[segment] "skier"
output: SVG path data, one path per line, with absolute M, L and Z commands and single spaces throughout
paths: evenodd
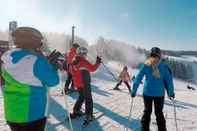
M 69 86 L 71 82 L 71 89 L 70 90 L 74 90 L 73 80 L 72 79 L 72 75 L 69 70 L 71 69 L 69 69 L 71 64 L 72 64 L 73 58 L 75 57 L 77 48 L 79 47 L 79 44 L 75 43 L 73 45 L 72 43 L 72 48 L 70 48 L 66 56 L 67 66 L 67 79 L 65 84 L 65 88 L 64 89 L 66 95 L 69 91 L 69 87 Z
M 150 122 L 152 110 L 152 104 L 154 100 L 154 104 L 156 119 L 158 127 L 158 131 L 166 131 L 166 122 L 163 113 L 164 99 L 165 91 L 163 90 L 167 89 L 168 97 L 169 95 L 170 99 L 174 99 L 175 95 L 174 94 L 174 89 L 173 80 L 172 76 L 169 71 L 167 65 L 161 61 L 161 50 L 157 47 L 153 47 L 151 50 L 150 56 L 145 62 L 141 68 L 135 79 L 133 84 L 132 97 L 136 96 L 137 89 L 140 83 L 144 76 L 146 76 L 143 93 L 144 107 L 144 113 L 141 119 L 141 130 L 144 131 L 149 131 Z M 166 85 L 167 87 L 164 86 Z
M 79 96 L 75 104 L 73 109 L 73 113 L 70 114 L 71 118 L 75 118 L 80 116 L 84 114 L 81 110 L 81 108 L 84 101 L 85 103 L 85 113 L 86 117 L 83 124 L 85 125 L 87 124 L 94 119 L 93 112 L 93 101 L 91 91 L 91 84 L 90 86 L 91 81 L 90 72 L 92 72 L 96 71 L 99 66 L 101 62 L 101 58 L 97 56 L 96 62 L 95 64 L 91 64 L 86 58 L 88 52 L 87 48 L 83 47 L 79 47 L 77 50 L 77 54 L 72 64 L 71 71 L 73 78 L 74 84 L 77 89 Z
M 119 76 L 120 81 L 118 82 L 114 89 L 115 90 L 120 90 L 119 86 L 119 84 L 120 86 L 123 81 L 126 85 L 130 93 L 131 93 L 131 89 L 129 88 L 131 88 L 128 82 L 131 81 L 130 75 L 129 75 L 127 66 L 124 66 L 123 70 L 122 71 Z
M 47 103 L 47 91 L 49 86 L 56 86 L 59 82 L 59 78 L 57 72 L 43 55 L 36 49 L 41 48 L 43 37 L 39 30 L 29 27 L 19 27 L 13 34 L 14 39 L 14 43 L 16 46 L 16 48 L 11 49 L 4 53 L 1 58 L 3 62 L 2 67 L 2 75 L 5 81 L 5 85 L 3 88 L 5 118 L 9 126 L 12 131 L 44 131 L 46 120 L 45 112 Z

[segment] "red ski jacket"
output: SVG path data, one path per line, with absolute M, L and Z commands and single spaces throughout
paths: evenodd
M 71 48 L 70 48 L 67 54 L 66 59 L 67 61 L 67 65 L 72 64 L 73 58 L 74 58 L 76 54 L 76 51 L 77 49 L 73 47 Z
M 86 70 L 90 72 L 92 72 L 96 71 L 100 64 L 100 63 L 91 64 L 90 62 L 83 57 L 77 56 L 75 61 L 73 63 L 71 67 L 73 68 L 70 69 L 71 75 L 72 73 L 72 77 L 74 84 L 74 86 L 79 90 L 84 88 L 84 83 L 82 79 L 81 71 L 79 70 Z

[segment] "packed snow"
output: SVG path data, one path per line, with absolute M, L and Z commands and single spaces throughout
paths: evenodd
M 82 128 L 81 125 L 83 121 L 83 117 L 72 121 L 74 131 L 82 131 L 80 130 L 89 131 L 122 131 L 126 130 L 135 131 L 140 131 L 140 119 L 142 115 L 143 109 L 143 101 L 141 96 L 142 88 L 143 84 L 139 88 L 137 97 L 134 98 L 134 103 L 130 121 L 128 118 L 131 105 L 131 98 L 126 87 L 124 83 L 120 86 L 121 90 L 116 92 L 113 88 L 117 82 L 113 78 L 108 72 L 104 66 L 101 66 L 97 72 L 92 75 L 92 86 L 94 105 L 94 115 L 99 118 L 95 121 L 91 123 L 91 125 L 86 128 Z M 176 97 L 175 101 L 177 117 L 178 129 L 180 131 L 197 131 L 197 94 L 195 90 L 189 90 L 185 87 L 187 87 L 188 83 L 176 79 L 174 80 Z M 57 88 L 52 88 L 49 94 L 51 95 L 49 106 L 48 116 L 47 131 L 66 131 L 70 129 L 69 122 L 64 120 L 67 116 L 67 111 L 72 112 L 72 108 L 74 103 L 77 98 L 78 93 L 73 93 L 67 96 L 66 97 L 68 103 L 68 107 L 65 106 L 65 100 L 61 93 L 61 87 L 63 87 L 63 82 L 56 87 Z M 176 131 L 175 126 L 173 106 L 172 102 L 166 97 L 164 109 L 165 118 L 168 131 Z M 4 119 L 3 104 L 3 99 L 0 91 L 0 131 L 10 131 Z M 106 66 L 117 76 L 123 67 L 120 63 L 110 62 Z M 156 131 L 157 129 L 154 113 L 152 113 L 151 131 Z M 129 71 L 131 75 L 136 74 L 137 70 L 131 69 L 130 67 Z M 196 89 L 197 89 L 197 85 L 191 85 Z M 62 78 L 63 79 L 67 78 L 64 75 Z

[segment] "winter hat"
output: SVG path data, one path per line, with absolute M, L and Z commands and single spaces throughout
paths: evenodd
M 151 50 L 150 56 L 154 56 L 152 57 L 158 56 L 160 59 L 161 55 L 161 49 L 157 47 L 153 47 Z
M 88 51 L 88 49 L 84 47 L 80 47 L 78 48 L 77 49 L 77 54 L 78 56 L 82 56 L 87 55 Z
M 122 69 L 127 70 L 128 69 L 127 66 L 123 66 L 125 67 Z
M 34 28 L 30 27 L 20 27 L 16 29 L 13 33 L 14 42 L 17 47 L 31 50 L 34 50 L 41 47 L 42 45 L 42 41 L 43 37 L 41 33 L 41 32 Z

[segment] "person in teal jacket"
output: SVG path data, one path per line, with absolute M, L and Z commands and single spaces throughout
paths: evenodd
M 16 46 L 16 48 L 11 49 L 4 53 L 1 58 L 2 62 L 2 75 L 4 79 L 4 85 L 3 89 L 5 118 L 8 124 L 12 131 L 44 131 L 46 120 L 47 101 L 48 87 L 57 85 L 59 82 L 59 78 L 58 74 L 56 70 L 48 61 L 42 54 L 39 50 L 42 45 L 42 34 L 37 30 L 33 28 L 29 27 L 19 27 L 13 34 L 14 39 L 14 43 Z
M 142 66 L 133 82 L 132 97 L 135 97 L 139 85 L 145 76 L 144 88 L 143 91 L 144 109 L 144 113 L 141 119 L 141 130 L 144 131 L 149 131 L 150 122 L 152 110 L 152 105 L 154 101 L 154 104 L 156 119 L 159 131 L 166 131 L 166 124 L 163 112 L 164 101 L 165 91 L 166 88 L 168 95 L 170 98 L 174 98 L 174 88 L 172 75 L 168 67 L 161 59 L 161 50 L 157 47 L 153 47 L 151 50 L 150 56 L 145 62 Z

